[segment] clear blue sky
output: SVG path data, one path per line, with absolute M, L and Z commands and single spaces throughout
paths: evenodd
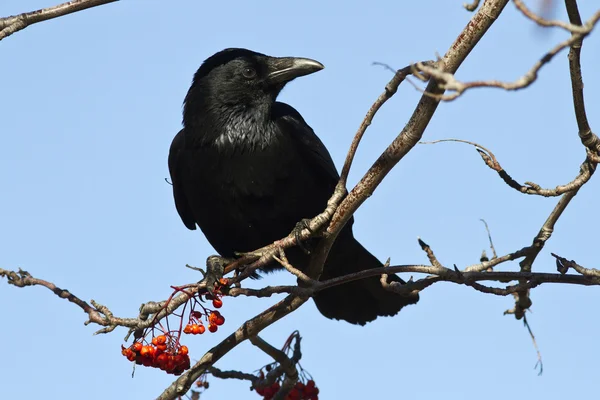
M 199 277 L 184 264 L 201 265 L 213 251 L 199 231 L 188 231 L 177 216 L 168 183 L 167 154 L 170 141 L 181 126 L 181 104 L 195 70 L 205 58 L 224 47 L 245 47 L 276 56 L 292 55 L 314 58 L 327 66 L 322 72 L 292 82 L 279 98 L 297 108 L 326 144 L 339 168 L 363 115 L 391 77 L 389 71 L 370 65 L 375 60 L 400 67 L 444 53 L 471 16 L 458 1 L 386 2 L 309 1 L 219 2 L 122 1 L 35 25 L 0 42 L 0 182 L 0 268 L 20 268 L 52 281 L 87 300 L 94 298 L 120 316 L 134 316 L 142 302 L 167 298 L 170 285 L 193 282 Z M 504 399 L 512 394 L 531 399 L 596 398 L 600 326 L 597 317 L 600 292 L 597 288 L 546 285 L 534 290 L 530 321 L 543 354 L 544 375 L 537 377 L 535 352 L 523 323 L 501 313 L 513 305 L 512 298 L 496 297 L 451 284 L 438 284 L 423 293 L 421 301 L 394 318 L 381 319 L 363 328 L 322 318 L 311 301 L 261 335 L 278 346 L 297 328 L 303 336 L 303 366 L 313 374 L 324 399 L 394 398 L 429 399 Z M 427 262 L 416 241 L 418 235 L 431 245 L 442 262 L 462 267 L 477 261 L 488 240 L 479 218 L 487 219 L 501 255 L 529 244 L 557 200 L 524 196 L 507 187 L 483 162 L 472 147 L 453 143 L 418 147 L 403 160 L 356 215 L 355 234 L 377 257 L 399 263 Z M 95 326 L 84 327 L 85 314 L 41 287 L 17 289 L 0 282 L 2 363 L 0 377 L 3 399 L 154 399 L 173 379 L 155 369 L 139 368 L 132 380 L 131 365 L 119 353 L 125 330 L 94 337 Z M 584 156 L 573 114 L 566 51 L 541 71 L 539 81 L 528 90 L 510 93 L 488 89 L 474 90 L 453 103 L 442 104 L 424 135 L 427 140 L 454 137 L 475 141 L 491 149 L 513 178 L 552 187 L 572 180 Z M 515 79 L 521 76 L 547 49 L 568 36 L 559 30 L 540 31 L 510 4 L 458 73 L 459 79 Z M 555 271 L 550 250 L 590 267 L 598 265 L 598 213 L 590 211 L 600 192 L 597 176 L 575 198 L 534 267 L 537 271 Z M 356 182 L 384 147 L 401 130 L 420 95 L 407 82 L 378 115 L 361 146 L 351 174 L 351 184 Z M 237 298 L 224 300 L 225 327 L 216 334 L 185 339 L 193 356 L 199 357 L 241 323 L 278 300 Z M 600 132 L 600 74 L 600 32 L 594 32 L 584 45 L 582 58 L 588 114 L 592 127 Z M 217 367 L 253 371 L 270 360 L 247 343 L 220 360 Z M 206 399 L 260 399 L 245 383 L 212 379 Z M 56 4 L 54 0 L 3 0 L 0 15 L 5 16 Z M 582 0 L 581 13 L 586 20 L 598 5 Z M 283 272 L 258 283 L 293 282 Z M 554 17 L 566 18 L 560 1 Z M 517 263 L 501 266 L 516 271 Z

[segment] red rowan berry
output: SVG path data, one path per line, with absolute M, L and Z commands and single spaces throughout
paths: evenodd
M 160 345 L 162 345 L 166 343 L 167 341 L 167 337 L 164 335 L 160 335 L 155 338 L 157 340 L 157 344 Z

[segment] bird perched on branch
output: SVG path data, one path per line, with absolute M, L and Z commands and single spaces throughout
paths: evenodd
M 169 154 L 169 166 L 176 208 L 185 226 L 193 231 L 198 225 L 212 245 L 222 257 L 234 257 L 236 253 L 253 251 L 288 235 L 300 220 L 313 217 L 323 211 L 339 179 L 339 175 L 328 151 L 299 113 L 289 105 L 275 101 L 285 85 L 293 79 L 319 71 L 324 65 L 311 59 L 288 57 L 272 57 L 244 49 L 225 49 L 208 58 L 196 72 L 184 102 L 183 129 L 174 137 Z M 418 302 L 418 295 L 400 296 L 384 289 L 376 276 L 322 290 L 314 296 L 315 305 L 325 317 L 362 325 L 378 317 L 395 315 L 404 306 Z M 342 230 L 331 249 L 320 279 L 324 280 L 363 270 L 382 267 L 381 263 L 352 236 L 352 219 Z M 308 265 L 309 256 L 296 247 L 286 251 L 290 263 L 301 270 Z M 279 264 L 273 262 L 265 270 L 281 268 Z M 391 274 L 390 281 L 404 282 L 396 276 Z

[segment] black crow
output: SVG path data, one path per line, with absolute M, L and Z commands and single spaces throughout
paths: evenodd
M 295 78 L 321 70 L 323 65 L 311 59 L 287 57 L 277 58 L 244 49 L 231 48 L 221 51 L 208 58 L 196 72 L 184 102 L 183 128 L 173 140 L 169 155 L 169 167 L 177 210 L 186 227 L 192 230 L 199 226 L 213 247 L 222 257 L 234 257 L 237 252 L 248 252 L 269 244 L 289 234 L 301 219 L 312 217 L 323 211 L 339 179 L 339 175 L 327 149 L 298 112 L 289 105 L 275 101 L 285 84 Z M 326 317 L 362 325 L 380 316 L 393 316 L 404 306 L 418 302 L 418 295 L 400 296 L 385 290 L 376 276 L 330 288 L 318 293 L 314 298 L 317 308 Z M 320 279 L 324 280 L 367 269 L 383 267 L 353 236 L 351 219 L 342 231 L 331 249 Z M 306 268 L 308 256 L 297 247 L 286 251 L 289 261 L 300 270 Z M 282 268 L 274 261 L 265 271 Z M 391 274 L 390 281 L 403 282 L 396 276 Z

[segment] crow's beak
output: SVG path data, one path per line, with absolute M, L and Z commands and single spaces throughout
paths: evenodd
M 272 58 L 269 62 L 269 73 L 267 77 L 269 84 L 276 85 L 284 84 L 298 77 L 310 74 L 321 70 L 325 67 L 317 61 L 306 58 L 283 57 L 281 58 Z

